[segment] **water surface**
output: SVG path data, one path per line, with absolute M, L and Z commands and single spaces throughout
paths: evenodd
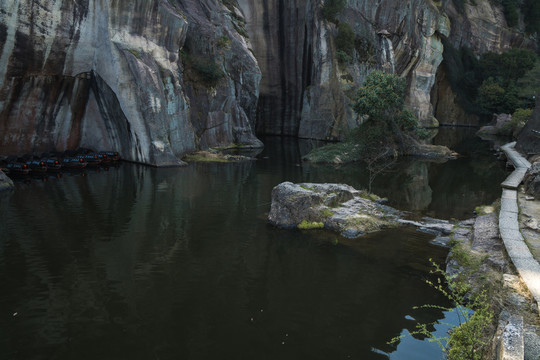
M 5 359 L 386 359 L 440 359 L 440 352 L 434 344 L 412 339 L 390 347 L 385 341 L 415 327 L 414 319 L 431 322 L 446 316 L 441 311 L 411 310 L 414 305 L 430 304 L 449 305 L 444 298 L 424 283 L 430 268 L 429 257 L 442 264 L 447 250 L 428 244 L 433 237 L 410 228 L 388 230 L 351 241 L 324 231 L 284 231 L 266 224 L 272 187 L 283 181 L 346 182 L 358 188 L 367 186 L 367 175 L 361 165 L 317 166 L 302 163 L 301 157 L 313 143 L 267 137 L 265 150 L 256 156 L 258 160 L 235 164 L 193 164 L 186 168 L 156 169 L 127 163 L 108 171 L 65 174 L 61 179 L 18 181 L 14 192 L 0 195 L 0 352 Z M 494 201 L 505 170 L 490 155 L 488 144 L 478 143 L 464 158 L 446 163 L 422 162 L 409 159 L 398 163 L 391 173 L 379 176 L 374 185 L 375 192 L 388 197 L 392 205 L 419 215 L 464 218 L 471 216 L 474 206 Z

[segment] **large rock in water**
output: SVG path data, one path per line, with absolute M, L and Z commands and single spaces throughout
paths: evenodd
M 0 170 L 0 192 L 6 190 L 11 189 L 14 187 L 14 183 L 13 182 L 4 172 Z
M 321 227 L 338 232 L 344 236 L 352 238 L 360 236 L 366 233 L 397 225 L 399 211 L 371 200 L 369 194 L 357 190 L 350 186 L 342 184 L 320 184 L 308 183 L 294 184 L 290 182 L 285 182 L 276 186 L 272 191 L 272 202 L 268 220 L 273 225 L 284 228 L 299 228 Z

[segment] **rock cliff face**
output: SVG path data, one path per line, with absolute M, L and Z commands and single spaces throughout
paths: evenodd
M 438 76 L 443 58 L 443 38 L 449 39 L 450 43 L 457 48 L 468 46 L 478 54 L 488 51 L 499 52 L 509 47 L 526 45 L 527 41 L 519 30 L 508 29 L 500 6 L 496 6 L 487 0 L 476 1 L 475 5 L 467 4 L 463 13 L 459 14 L 451 1 L 412 0 L 408 1 L 384 0 L 377 2 L 362 0 L 348 0 L 336 20 L 350 24 L 356 36 L 355 50 L 350 63 L 337 62 L 335 38 L 338 32 L 336 25 L 321 18 L 322 2 L 311 0 L 282 1 L 278 0 L 239 0 L 262 72 L 257 130 L 264 133 L 292 135 L 320 139 L 340 139 L 345 129 L 358 125 L 358 119 L 350 109 L 351 98 L 368 73 L 376 69 L 383 69 L 408 79 L 408 103 L 424 125 L 436 125 L 438 122 L 434 115 L 441 117 L 444 123 L 475 123 L 477 119 L 466 115 L 455 102 L 455 96 L 442 74 Z
M 238 144 L 250 147 L 262 146 L 254 132 L 320 139 L 340 139 L 349 128 L 359 125 L 360 120 L 350 107 L 351 100 L 368 73 L 376 69 L 384 69 L 406 78 L 409 84 L 407 101 L 424 125 L 437 125 L 436 117 L 445 117 L 444 123 L 462 122 L 462 112 L 453 110 L 455 97 L 440 72 L 444 37 L 455 47 L 469 46 L 477 53 L 502 50 L 508 47 L 527 44 L 520 32 L 506 29 L 502 11 L 487 0 L 478 0 L 461 15 L 454 9 L 452 1 L 349 0 L 336 19 L 351 25 L 356 37 L 351 61 L 338 61 L 336 44 L 337 26 L 321 17 L 323 2 L 313 0 L 4 0 L 0 4 L 0 155 L 70 149 L 80 146 L 120 151 L 125 159 L 160 166 L 177 165 L 182 154 L 201 148 Z
M 256 62 L 250 52 L 250 44 L 235 30 L 230 11 L 220 3 L 191 1 L 125 0 L 113 1 L 91 0 L 70 1 L 66 0 L 5 0 L 0 5 L 0 138 L 2 154 L 72 149 L 78 146 L 119 150 L 125 159 L 160 166 L 177 165 L 179 156 L 200 146 L 217 145 L 223 146 L 237 142 L 254 146 L 261 145 L 251 130 L 260 75 Z M 193 85 L 182 76 L 186 66 L 179 54 L 186 42 L 196 42 L 202 38 L 207 56 L 213 55 L 216 68 L 223 75 L 216 84 L 192 91 Z M 218 38 L 227 39 L 225 47 L 216 55 Z M 199 112 L 198 106 L 205 106 L 204 113 Z

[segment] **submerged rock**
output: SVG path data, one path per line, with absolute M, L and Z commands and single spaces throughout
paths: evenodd
M 242 161 L 255 160 L 254 158 L 242 155 L 238 155 L 226 154 L 218 151 L 208 150 L 206 151 L 199 151 L 185 156 L 183 159 L 188 162 L 237 162 Z
M 355 189 L 349 185 L 341 184 L 320 184 L 308 183 L 294 184 L 290 182 L 284 182 L 273 188 L 272 195 L 272 204 L 268 219 L 271 224 L 284 228 L 298 228 L 300 224 L 313 223 L 322 223 L 324 228 L 338 232 L 343 236 L 350 238 L 355 238 L 367 233 L 398 225 L 399 211 L 370 199 L 369 194 Z

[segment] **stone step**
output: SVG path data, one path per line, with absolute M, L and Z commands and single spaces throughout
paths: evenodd
M 504 328 L 499 349 L 498 360 L 524 360 L 524 339 L 523 316 L 513 315 L 508 320 L 508 322 Z
M 540 330 L 537 326 L 529 325 L 525 325 L 524 330 L 524 360 L 536 360 L 540 359 L 540 335 L 539 337 Z
M 527 168 L 521 167 L 511 173 L 500 185 L 504 188 L 510 189 L 517 190 L 517 189 L 521 183 L 525 175 Z
M 505 145 L 500 148 L 505 152 L 505 153 L 507 157 L 513 164 L 516 169 L 523 168 L 528 168 L 532 165 L 524 158 L 523 158 L 519 152 L 514 149 L 516 142 L 512 142 Z

